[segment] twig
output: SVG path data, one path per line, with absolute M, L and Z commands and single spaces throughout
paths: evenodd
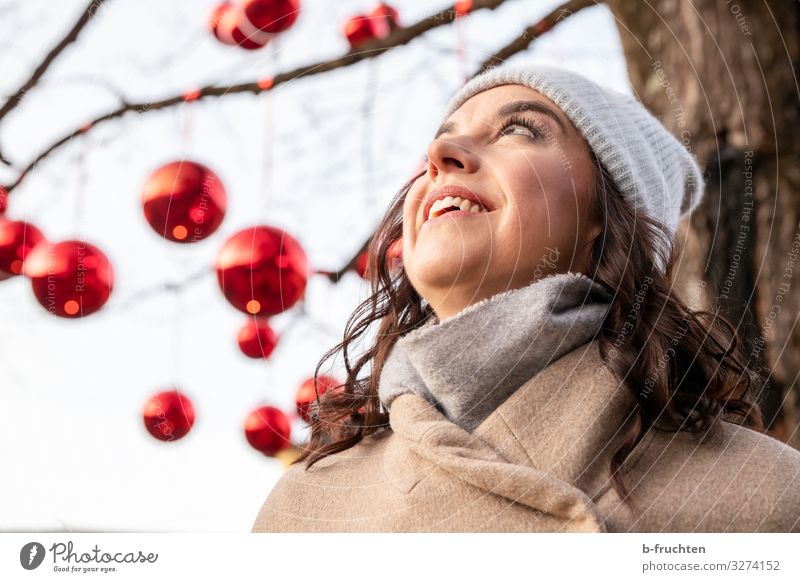
M 383 53 L 406 44 L 428 31 L 450 23 L 457 17 L 456 5 L 450 8 L 436 13 L 408 27 L 396 28 L 388 37 L 367 42 L 337 59 L 300 67 L 288 72 L 278 74 L 270 78 L 227 86 L 207 86 L 157 101 L 126 104 L 94 119 L 59 139 L 36 156 L 30 163 L 23 167 L 16 180 L 5 187 L 9 193 L 17 187 L 39 162 L 80 134 L 87 132 L 98 125 L 121 117 L 129 112 L 142 113 L 164 109 L 178 105 L 188 101 L 196 101 L 212 97 L 220 97 L 230 94 L 246 93 L 259 94 L 296 79 L 312 76 L 348 66 L 376 57 Z M 482 9 L 494 10 L 508 0 L 474 0 L 470 10 L 472 12 Z
M 585 8 L 601 4 L 600 0 L 570 0 L 555 9 L 531 26 L 527 27 L 518 37 L 495 53 L 480 66 L 473 76 L 477 75 L 489 68 L 504 63 L 512 56 L 527 49 L 533 41 L 573 14 Z
M 39 80 L 58 56 L 64 51 L 67 46 L 76 41 L 81 31 L 95 15 L 100 7 L 106 0 L 92 0 L 82 12 L 80 17 L 70 30 L 61 40 L 57 45 L 50 50 L 43 60 L 34 70 L 29 78 L 6 102 L 0 109 L 0 121 L 11 111 L 18 106 L 25 94 L 36 85 Z

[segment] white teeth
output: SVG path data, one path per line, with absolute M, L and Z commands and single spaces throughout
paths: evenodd
M 462 211 L 473 213 L 483 212 L 484 210 L 480 204 L 465 198 L 446 196 L 445 198 L 435 201 L 430 208 L 428 219 L 433 219 L 444 209 L 455 207 Z

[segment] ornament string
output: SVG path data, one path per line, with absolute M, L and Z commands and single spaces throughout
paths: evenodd
M 260 187 L 262 194 L 261 213 L 260 222 L 264 222 L 268 214 L 270 205 L 272 201 L 274 156 L 274 101 L 272 91 L 266 89 L 263 104 L 263 112 L 264 126 L 262 146 L 262 161 Z M 269 44 L 269 58 L 271 70 L 278 70 L 279 35 L 275 35 Z M 270 78 L 259 83 L 263 88 L 271 85 Z
M 164 289 L 172 292 L 174 300 L 172 318 L 166 318 L 166 322 L 171 320 L 172 333 L 167 335 L 171 337 L 171 345 L 169 361 L 169 372 L 173 384 L 178 390 L 181 386 L 181 361 L 183 330 L 185 322 L 185 299 L 184 292 L 187 287 L 183 285 L 173 286 L 168 286 L 165 279 Z M 199 91 L 195 90 L 185 93 L 184 102 L 180 108 L 182 153 L 182 159 L 186 160 L 190 155 L 194 125 L 194 112 L 191 103 L 199 97 Z M 191 268 L 184 257 L 177 253 L 168 253 L 172 260 L 171 274 L 178 273 L 182 279 L 187 272 L 187 266 Z
M 174 300 L 174 307 L 172 317 L 171 351 L 170 364 L 170 375 L 173 385 L 178 388 L 182 387 L 181 380 L 181 372 L 182 344 L 185 319 L 185 301 L 184 292 L 186 288 L 181 286 L 172 289 L 172 293 Z
M 184 149 L 184 153 L 187 152 L 191 143 L 194 122 L 193 117 L 193 107 L 189 104 L 198 99 L 200 92 L 199 90 L 193 90 L 184 94 L 184 102 L 180 107 L 182 122 L 181 132 Z
M 375 211 L 378 202 L 374 187 L 374 172 L 372 140 L 372 133 L 374 117 L 373 112 L 375 102 L 377 97 L 378 75 L 378 59 L 370 59 L 366 65 L 367 73 L 365 96 L 363 107 L 363 136 L 362 140 L 364 167 L 364 195 L 367 202 L 367 216 L 372 216 Z
M 78 148 L 77 163 L 77 180 L 74 211 L 73 228 L 76 239 L 80 236 L 79 234 L 83 225 L 85 210 L 86 192 L 88 185 L 88 172 L 87 159 L 91 145 L 90 141 L 91 137 L 84 132 L 82 136 L 83 140 Z
M 464 21 L 466 17 L 472 9 L 472 0 L 460 1 L 455 3 L 455 9 L 456 14 L 455 19 L 455 25 L 457 41 L 457 51 L 463 82 L 466 83 L 469 79 L 469 73 L 466 50 L 467 50 L 467 41 Z

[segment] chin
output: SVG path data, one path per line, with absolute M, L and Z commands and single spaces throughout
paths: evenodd
M 415 266 L 412 272 L 407 269 L 407 273 L 414 287 L 418 289 L 435 289 L 440 291 L 446 291 L 453 288 L 478 287 L 486 278 L 485 268 L 481 265 L 469 264 L 450 257 L 439 260 L 432 260 Z

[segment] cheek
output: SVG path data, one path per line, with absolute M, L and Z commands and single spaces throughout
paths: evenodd
M 568 247 L 574 247 L 578 228 L 578 215 L 583 203 L 579 198 L 582 194 L 575 191 L 579 185 L 572 182 L 564 173 L 560 163 L 557 172 L 550 168 L 544 168 L 539 164 L 538 173 L 532 171 L 524 178 L 508 186 L 513 188 L 507 216 L 508 226 L 505 236 L 518 239 L 518 245 L 528 251 L 534 251 L 545 246 L 560 247 L 566 252 L 570 252 Z
M 574 221 L 578 206 L 578 194 L 574 188 L 578 187 L 563 170 L 562 163 L 552 160 L 538 160 L 535 166 L 525 166 L 525 171 L 519 171 L 513 174 L 514 178 L 508 181 L 507 190 L 511 193 L 509 201 L 510 218 L 525 228 L 551 228 L 555 225 Z

